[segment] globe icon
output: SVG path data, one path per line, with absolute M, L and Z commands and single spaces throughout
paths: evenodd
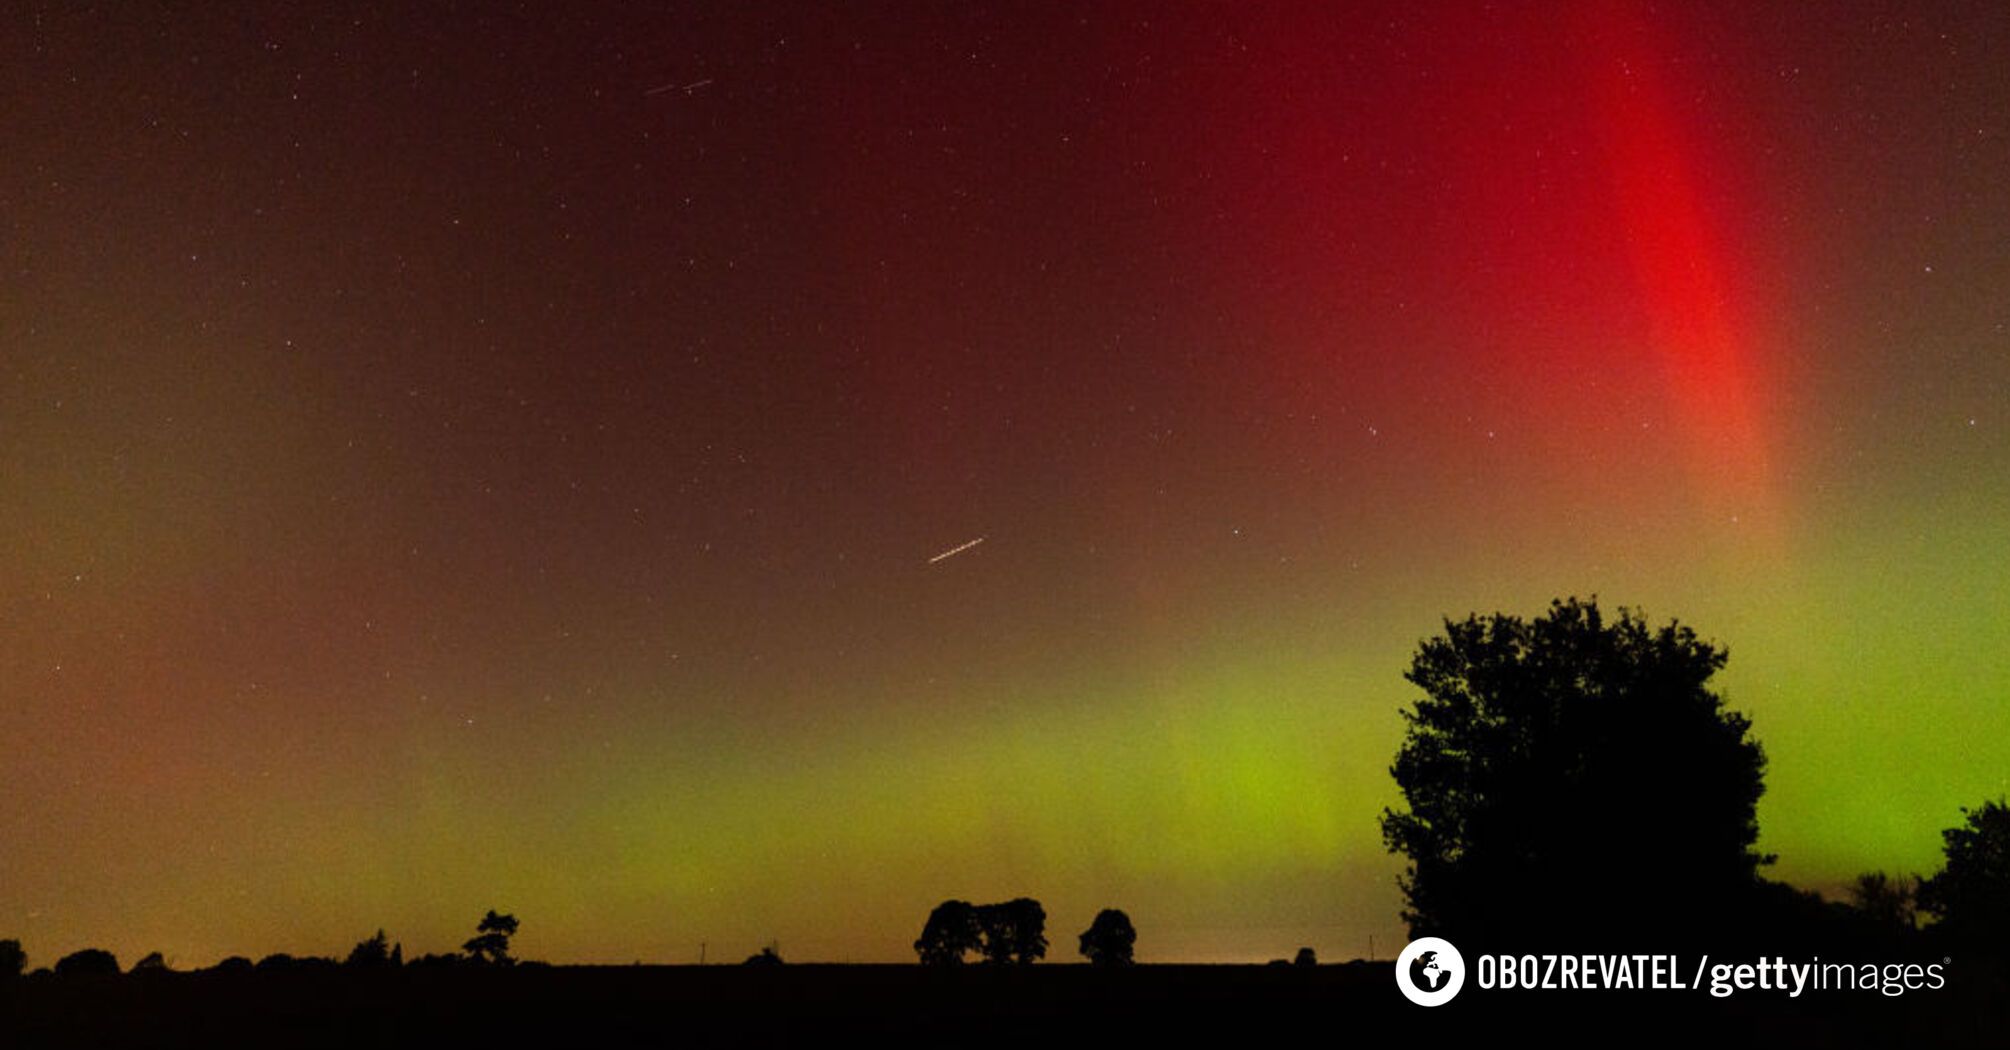
M 1412 940 L 1398 956 L 1394 970 L 1395 983 L 1403 996 L 1416 1005 L 1431 1007 L 1443 1005 L 1458 995 L 1466 980 L 1466 965 L 1464 957 L 1457 947 L 1443 938 L 1427 936 Z
M 1439 960 L 1439 951 L 1424 951 L 1409 966 L 1409 977 L 1416 987 L 1426 992 L 1437 991 L 1450 976 Z

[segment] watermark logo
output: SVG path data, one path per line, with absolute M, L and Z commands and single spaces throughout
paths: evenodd
M 1410 942 L 1397 957 L 1395 968 L 1396 983 L 1403 995 L 1413 1003 L 1427 1007 L 1441 1005 L 1451 1000 L 1462 989 L 1466 976 L 1466 967 L 1462 956 L 1450 942 L 1438 937 L 1423 937 Z

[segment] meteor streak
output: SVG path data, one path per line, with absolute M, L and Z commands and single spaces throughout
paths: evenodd
M 938 554 L 928 560 L 928 564 L 939 562 L 976 546 L 984 542 L 985 536 L 973 540 Z
M 643 96 L 650 97 L 680 89 L 689 94 L 697 89 L 715 83 L 711 78 L 706 78 L 688 84 L 668 83 L 644 91 Z

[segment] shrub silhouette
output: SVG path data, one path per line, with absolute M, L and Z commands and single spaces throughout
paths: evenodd
M 517 931 L 519 923 L 513 915 L 502 914 L 490 909 L 479 924 L 477 936 L 464 943 L 463 949 L 473 961 L 505 966 L 513 964 L 515 960 L 509 955 L 509 940 Z
M 922 964 L 941 966 L 963 964 L 966 954 L 979 948 L 981 942 L 976 908 L 967 901 L 947 899 L 932 910 L 914 947 Z
M 143 957 L 133 965 L 131 972 L 137 974 L 153 972 L 167 972 L 168 968 L 161 952 L 155 951 Z
M 0 940 L 0 981 L 10 980 L 21 976 L 26 967 L 27 957 L 18 939 Z
M 215 966 L 211 968 L 213 972 L 224 973 L 241 973 L 248 972 L 254 969 L 252 961 L 246 957 L 239 955 L 233 955 L 218 962 Z
M 1091 964 L 1101 966 L 1127 966 L 1133 964 L 1136 933 L 1128 914 L 1116 909 L 1104 909 L 1096 915 L 1090 927 L 1079 936 L 1079 951 Z
M 2010 957 L 2010 808 L 2001 798 L 1974 809 L 1963 808 L 1964 824 L 1943 831 L 1945 862 L 1942 871 L 1920 882 L 1917 893 L 1919 907 L 1935 917 L 1937 934 L 1957 943 L 1976 946 L 2004 957 Z
M 113 953 L 99 949 L 87 948 L 63 957 L 55 964 L 54 974 L 65 977 L 117 975 L 121 971 Z
M 1764 752 L 1747 735 L 1751 723 L 1706 686 L 1727 655 L 1675 621 L 1655 628 L 1626 608 L 1609 623 L 1594 602 L 1554 601 L 1545 615 L 1529 622 L 1505 613 L 1445 622 L 1444 634 L 1422 642 L 1405 677 L 1425 693 L 1403 714 L 1409 728 L 1391 771 L 1409 808 L 1381 816 L 1385 844 L 1411 861 L 1401 882 L 1411 934 L 1522 944 L 1542 935 L 1578 944 L 1609 930 L 1613 915 L 1627 915 L 1627 935 L 1701 935 L 1710 927 L 1734 923 L 1752 903 L 1758 867 L 1772 859 L 1755 853 L 1757 801 L 1763 790 Z
M 771 944 L 745 959 L 743 965 L 755 967 L 772 967 L 784 965 L 784 959 L 780 956 L 777 944 Z

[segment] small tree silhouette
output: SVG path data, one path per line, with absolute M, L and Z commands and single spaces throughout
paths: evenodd
M 1037 900 L 1020 898 L 1007 902 L 974 906 L 964 900 L 946 900 L 932 911 L 914 947 L 923 965 L 955 965 L 963 963 L 965 955 L 975 949 L 988 963 L 999 964 L 1014 962 L 1027 965 L 1044 956 L 1048 945 L 1044 935 L 1045 912 Z
M 102 949 L 87 948 L 63 957 L 55 964 L 54 973 L 59 976 L 95 976 L 116 975 L 120 972 L 116 957 L 111 953 Z
M 1079 936 L 1079 951 L 1091 964 L 1101 966 L 1127 966 L 1133 964 L 1136 933 L 1128 914 L 1116 909 L 1104 909 L 1095 916 L 1091 926 Z
M 923 965 L 958 965 L 964 962 L 966 954 L 980 947 L 980 934 L 976 910 L 968 901 L 946 900 L 932 910 L 914 947 Z
M 373 936 L 357 944 L 346 959 L 344 965 L 348 967 L 366 969 L 384 968 L 392 965 L 391 952 L 385 931 L 380 928 Z
M 27 957 L 18 939 L 0 940 L 0 981 L 18 978 L 26 968 Z
M 979 951 L 985 963 L 996 965 L 1009 963 L 1013 957 L 1010 918 L 1001 903 L 980 905 L 977 911 L 977 922 L 980 936 Z
M 1885 933 L 1911 933 L 1917 926 L 1916 892 L 1918 880 L 1912 876 L 1893 878 L 1882 871 L 1861 873 L 1850 888 L 1851 902 L 1854 908 L 1878 930 Z
M 168 970 L 164 957 L 160 951 L 154 951 L 143 957 L 133 965 L 131 972 L 137 974 L 164 972 Z
M 1920 882 L 1917 895 L 1920 908 L 1937 917 L 1935 928 L 1943 936 L 2010 957 L 2010 808 L 2001 798 L 1974 809 L 1963 808 L 1964 824 L 1943 831 L 1945 863 L 1942 871 Z
M 518 921 L 513 915 L 502 914 L 490 909 L 478 925 L 478 935 L 464 943 L 463 949 L 472 960 L 502 966 L 512 965 L 515 961 L 509 954 L 509 940 L 518 930 Z
M 1016 963 L 1026 965 L 1044 957 L 1048 944 L 1044 934 L 1045 913 L 1038 901 L 1030 898 L 1018 898 L 1007 902 L 984 905 L 977 909 L 977 922 L 982 937 L 980 949 L 987 963 L 997 964 Z
M 1298 950 L 1293 960 L 1293 965 L 1300 967 L 1311 967 L 1317 965 L 1317 956 L 1315 950 L 1309 946 L 1304 946 Z

